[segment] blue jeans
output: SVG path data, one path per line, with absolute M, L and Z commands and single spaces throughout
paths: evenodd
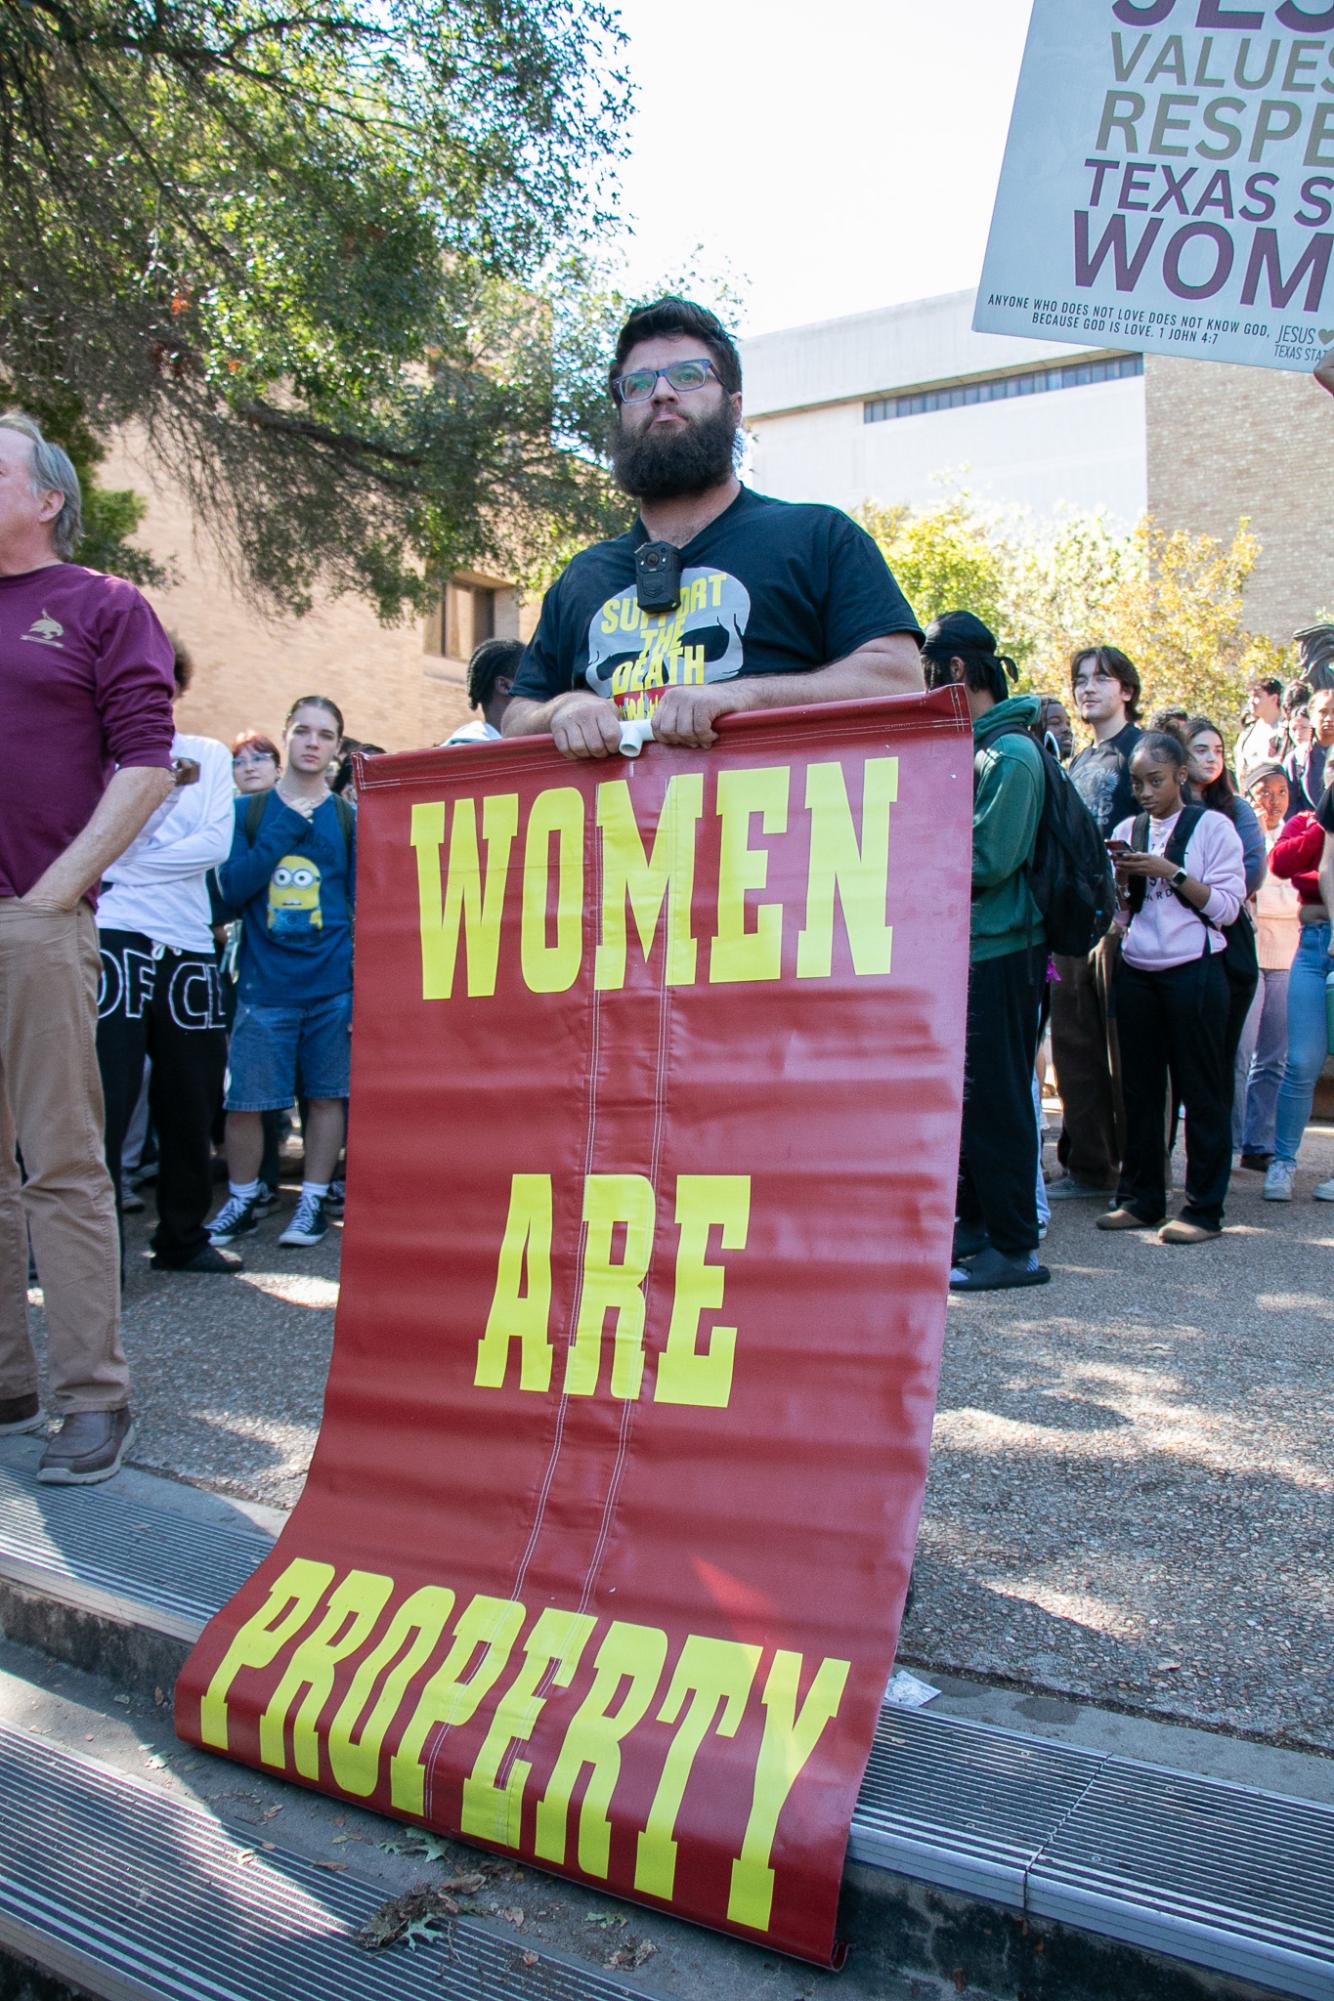
M 298 1074 L 304 1095 L 310 1099 L 346 1099 L 349 1095 L 351 992 L 284 1006 L 240 1001 L 232 1032 L 226 1099 L 227 1111 L 286 1110 L 295 1101 Z
M 1287 1010 L 1287 1058 L 1277 1100 L 1274 1158 L 1294 1163 L 1311 1110 L 1315 1086 L 1328 1052 L 1325 1007 L 1325 980 L 1333 967 L 1328 955 L 1332 927 L 1328 923 L 1303 924 L 1289 980 Z
M 1232 1141 L 1234 1150 L 1250 1154 L 1273 1153 L 1277 1096 L 1284 1070 L 1287 1041 L 1287 1003 L 1289 968 L 1262 969 L 1256 993 L 1244 1025 L 1236 1062 Z

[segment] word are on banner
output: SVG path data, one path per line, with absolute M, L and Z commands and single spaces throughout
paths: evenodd
M 726 718 L 710 751 L 649 745 L 635 764 L 571 765 L 540 739 L 372 759 L 359 786 L 359 896 L 348 1220 L 325 1417 L 305 1489 L 271 1555 L 205 1631 L 177 1683 L 177 1729 L 199 1747 L 808 1959 L 829 1963 L 847 1835 L 894 1652 L 924 1490 L 955 1204 L 970 902 L 972 734 L 959 692 Z
M 1035 0 L 974 317 L 976 329 L 1092 346 L 1120 346 L 1297 371 L 1310 370 L 1334 341 L 1334 6 L 1287 0 L 1245 6 L 1230 0 Z

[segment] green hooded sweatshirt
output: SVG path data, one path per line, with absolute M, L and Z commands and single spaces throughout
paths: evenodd
M 1026 734 L 999 734 L 1017 724 L 1027 731 L 1038 720 L 1039 698 L 1020 694 L 999 703 L 974 722 L 975 768 L 970 959 L 977 963 L 1045 943 L 1045 924 L 1028 887 L 1027 865 L 1031 860 L 1043 802 L 1045 779 L 1042 756 L 1034 740 Z

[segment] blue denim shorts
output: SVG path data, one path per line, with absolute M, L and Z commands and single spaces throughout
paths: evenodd
M 250 1004 L 242 1001 L 238 1006 L 231 1038 L 226 1100 L 228 1111 L 287 1110 L 296 1101 L 298 1075 L 301 1091 L 306 1098 L 346 1099 L 349 1093 L 351 992 L 293 1005 Z

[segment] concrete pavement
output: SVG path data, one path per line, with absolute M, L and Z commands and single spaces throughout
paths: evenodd
M 1235 1176 L 1225 1238 L 1197 1249 L 1166 1249 L 1152 1236 L 1096 1232 L 1094 1203 L 1058 1204 L 1044 1252 L 1054 1280 L 1044 1289 L 952 1301 L 913 1612 L 905 1627 L 900 1657 L 923 1673 L 963 1677 L 951 1701 L 978 1702 L 986 1682 L 1016 1690 L 1018 1727 L 1061 1735 L 1062 1698 L 1334 1754 L 1334 1430 L 1334 1207 L 1310 1200 L 1313 1181 L 1334 1171 L 1334 1129 L 1311 1129 L 1291 1206 L 1262 1203 L 1260 1176 Z M 241 1246 L 248 1270 L 235 1280 L 152 1274 L 142 1256 L 152 1210 L 131 1220 L 124 1332 L 136 1383 L 137 1463 L 221 1492 L 285 1508 L 296 1499 L 317 1433 L 337 1289 L 339 1230 L 313 1250 L 280 1250 L 281 1215 Z

